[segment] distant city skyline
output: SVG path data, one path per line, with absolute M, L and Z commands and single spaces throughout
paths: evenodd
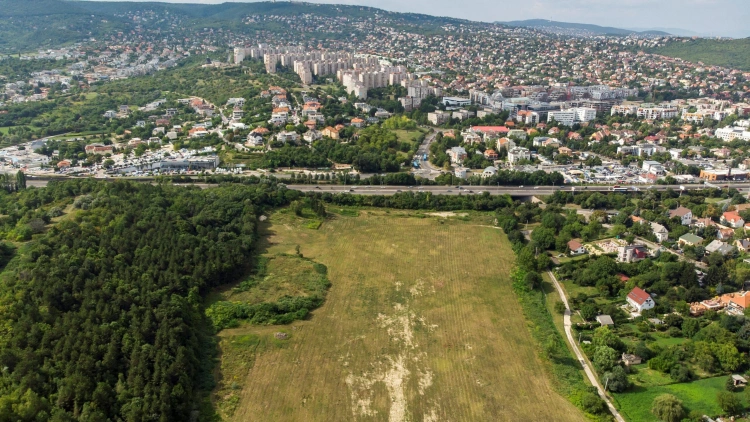
M 521 5 L 510 6 L 493 0 L 469 0 L 460 2 L 444 0 L 316 0 L 309 3 L 357 5 L 374 7 L 397 12 L 419 13 L 488 22 L 539 19 L 600 25 L 628 29 L 663 29 L 676 28 L 707 36 L 750 37 L 750 8 L 745 0 L 663 0 L 656 2 L 649 0 L 528 0 Z M 246 0 L 162 0 L 173 3 L 190 3 L 217 4 L 229 1 L 244 2 L 255 2 Z

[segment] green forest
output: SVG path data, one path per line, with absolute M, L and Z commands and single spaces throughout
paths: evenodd
M 672 57 L 676 57 L 693 62 L 702 62 L 708 65 L 713 65 L 741 69 L 741 70 L 750 71 L 750 38 L 731 40 L 724 40 L 702 39 L 680 40 L 654 50 L 653 52 L 659 54 Z
M 0 191 L 1 235 L 10 241 L 21 226 L 34 228 L 33 240 L 25 243 L 0 242 L 0 265 L 9 261 L 0 275 L 0 387 L 0 421 L 139 421 L 143 420 L 186 421 L 198 415 L 204 421 L 211 411 L 205 399 L 213 384 L 213 329 L 204 312 L 203 295 L 214 287 L 237 279 L 247 272 L 247 260 L 256 240 L 256 221 L 261 212 L 293 202 L 301 193 L 284 189 L 268 179 L 254 179 L 255 184 L 229 185 L 208 190 L 121 182 L 70 181 L 11 193 Z

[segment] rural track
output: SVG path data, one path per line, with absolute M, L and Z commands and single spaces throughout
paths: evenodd
M 592 385 L 596 386 L 599 395 L 604 401 L 617 422 L 626 422 L 624 419 L 609 399 L 591 367 L 587 363 L 572 334 L 571 310 L 563 289 L 558 281 L 552 271 L 547 271 L 556 288 L 565 306 L 564 321 L 564 326 L 566 337 L 583 368 Z

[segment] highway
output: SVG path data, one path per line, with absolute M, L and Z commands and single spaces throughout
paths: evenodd
M 509 195 L 518 197 L 527 196 L 550 195 L 557 191 L 578 192 L 611 192 L 611 186 L 518 186 L 462 186 L 458 188 L 454 186 L 382 186 L 324 185 L 287 185 L 288 188 L 306 192 L 346 193 L 368 195 L 391 195 L 402 192 L 429 192 L 436 195 L 459 195 L 477 194 L 486 192 L 492 195 Z M 638 186 L 639 192 L 644 192 L 648 190 L 654 190 L 661 191 L 669 189 L 680 191 L 681 185 L 652 185 L 650 186 Z M 29 178 L 26 186 L 43 187 L 47 186 L 48 180 L 39 180 Z M 732 183 L 731 187 L 746 192 L 750 190 L 750 183 Z M 684 186 L 685 190 L 705 189 L 703 184 L 689 184 Z M 198 186 L 202 188 L 207 188 L 215 185 L 200 183 L 185 184 L 185 186 Z M 128 178 L 118 178 L 114 179 L 98 179 L 107 181 L 120 180 L 128 180 Z M 629 190 L 622 193 L 636 193 L 627 186 Z M 138 179 L 142 182 L 151 182 L 148 180 Z
M 557 191 L 563 191 L 572 192 L 574 188 L 576 193 L 592 191 L 601 192 L 611 192 L 611 186 L 578 186 L 574 187 L 568 186 L 486 186 L 462 186 L 458 189 L 454 186 L 416 186 L 412 187 L 398 186 L 353 186 L 331 185 L 288 185 L 287 188 L 308 192 L 347 193 L 369 195 L 392 195 L 397 193 L 409 191 L 416 192 L 428 192 L 438 195 L 458 195 L 477 194 L 486 192 L 492 195 L 531 196 L 542 195 L 550 195 Z M 669 189 L 680 191 L 680 185 L 653 185 L 653 187 L 638 187 L 640 193 L 650 190 L 663 191 Z M 732 187 L 743 190 L 750 188 L 750 182 L 741 184 L 733 184 Z M 695 185 L 684 185 L 686 190 L 705 189 L 703 185 L 693 184 Z M 630 190 L 622 193 L 635 193 L 636 191 Z

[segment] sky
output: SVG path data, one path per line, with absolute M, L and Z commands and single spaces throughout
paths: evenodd
M 522 2 L 507 2 L 495 0 L 307 0 L 317 3 L 364 5 L 399 12 L 410 12 L 482 21 L 506 21 L 532 19 L 545 19 L 567 22 L 585 23 L 631 29 L 678 28 L 707 36 L 750 37 L 750 0 L 526 0 Z M 228 0 L 165 0 L 170 2 L 214 4 L 224 2 Z

